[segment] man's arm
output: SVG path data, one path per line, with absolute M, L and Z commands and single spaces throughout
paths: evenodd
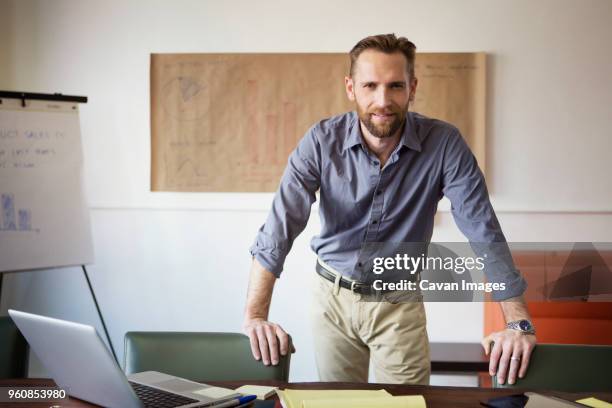
M 523 378 L 528 367 L 531 354 L 536 344 L 536 336 L 531 334 L 525 334 L 516 330 L 510 329 L 506 329 L 501 331 L 492 333 L 483 339 L 482 342 L 486 354 L 490 356 L 490 360 L 489 371 L 490 375 L 498 374 L 498 381 L 501 385 L 505 382 L 507 373 L 508 384 L 513 384 L 517 377 Z M 530 320 L 530 316 L 525 302 L 522 296 L 520 296 L 500 302 L 506 323 L 519 320 Z M 493 343 L 493 347 L 491 351 L 491 343 Z
M 279 360 L 279 344 L 281 354 L 286 354 L 289 346 L 288 335 L 280 326 L 267 320 L 275 281 L 281 274 L 285 260 L 296 237 L 305 229 L 310 213 L 312 203 L 316 200 L 315 192 L 320 187 L 321 157 L 320 148 L 317 138 L 316 127 L 312 127 L 307 133 L 290 156 L 265 224 L 261 227 L 250 250 L 253 260 L 250 275 L 243 329 L 249 337 L 254 358 L 258 360 L 262 359 L 265 364 L 277 364 Z
M 267 270 L 254 258 L 252 263 L 249 282 L 243 327 L 243 331 L 249 336 L 253 356 L 258 360 L 262 359 L 265 365 L 270 365 L 270 360 L 274 366 L 279 363 L 279 344 L 280 346 L 280 352 L 283 356 L 287 354 L 289 350 L 289 336 L 280 325 L 267 321 L 274 286 L 276 278 L 271 272 Z M 296 350 L 292 348 L 292 353 Z
M 457 225 L 462 232 L 470 241 L 476 252 L 484 250 L 492 255 L 488 260 L 485 271 L 489 281 L 505 283 L 506 289 L 494 294 L 494 300 L 499 300 L 506 322 L 530 318 L 522 295 L 526 287 L 526 283 L 514 266 L 506 240 L 489 199 L 485 181 L 474 156 L 457 130 L 456 131 L 451 134 L 445 147 L 443 169 L 443 192 L 450 200 L 452 205 L 451 210 Z M 517 372 L 521 378 L 526 372 L 531 354 L 536 342 L 535 335 L 527 335 L 512 328 L 490 334 L 482 342 L 485 351 L 490 357 L 489 371 L 491 375 L 497 374 L 500 383 L 504 383 L 507 377 L 509 384 L 515 383 Z M 493 351 L 489 349 L 494 341 Z

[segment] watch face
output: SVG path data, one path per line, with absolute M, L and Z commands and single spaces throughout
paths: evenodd
M 524 331 L 530 331 L 532 328 L 531 324 L 526 320 L 521 320 L 519 323 L 519 328 Z

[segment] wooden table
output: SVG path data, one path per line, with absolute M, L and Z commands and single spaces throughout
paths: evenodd
M 306 383 L 289 383 L 277 381 L 250 381 L 212 382 L 207 383 L 229 388 L 236 388 L 246 383 L 277 386 L 281 388 L 304 389 L 385 389 L 393 395 L 412 395 L 419 394 L 425 397 L 428 408 L 447 408 L 479 407 L 481 401 L 494 397 L 504 395 L 516 394 L 518 390 L 482 388 L 450 387 L 402 385 L 348 383 L 324 383 L 320 382 Z M 17 407 L 21 408 L 40 407 L 48 408 L 54 404 L 63 408 L 78 407 L 89 407 L 96 406 L 73 398 L 53 404 L 48 402 L 32 403 L 4 404 L 0 403 L 0 407 Z M 17 379 L 15 380 L 0 380 L 0 387 L 19 386 L 33 387 L 38 386 L 54 386 L 53 381 L 46 379 Z M 545 394 L 559 397 L 569 400 L 574 400 L 585 397 L 592 396 L 608 401 L 612 401 L 612 393 L 574 393 L 546 392 Z

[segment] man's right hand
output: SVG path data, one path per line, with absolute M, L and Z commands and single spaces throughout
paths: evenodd
M 274 365 L 278 364 L 280 359 L 280 355 L 285 356 L 291 350 L 292 354 L 296 350 L 291 343 L 289 336 L 281 326 L 263 319 L 256 318 L 254 319 L 246 320 L 243 326 L 244 333 L 249 337 L 252 354 L 257 361 L 262 360 L 265 365 L 270 365 L 270 361 Z

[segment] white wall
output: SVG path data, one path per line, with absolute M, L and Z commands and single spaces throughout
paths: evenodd
M 422 51 L 484 51 L 490 54 L 487 177 L 495 206 L 509 241 L 612 241 L 612 184 L 607 157 L 612 149 L 612 76 L 608 73 L 612 62 L 612 2 L 607 0 L 481 1 L 318 1 L 303 2 L 195 1 L 0 1 L 0 89 L 87 95 L 91 101 L 81 107 L 87 197 L 90 203 L 96 262 L 88 268 L 117 351 L 122 355 L 122 337 L 126 330 L 172 330 L 239 331 L 249 262 L 247 250 L 259 225 L 264 221 L 271 194 L 150 193 L 149 54 L 161 52 L 347 52 L 356 41 L 369 34 L 393 32 L 410 37 Z M 67 268 L 54 271 L 6 275 L 1 308 L 13 307 L 100 325 L 79 268 Z M 288 259 L 284 277 L 278 281 L 271 316 L 293 334 L 298 350 L 292 365 L 292 380 L 316 379 L 307 314 L 308 281 L 313 275 L 314 256 L 308 248 L 309 238 L 317 232 L 318 220 L 314 216 Z M 427 306 L 431 341 L 478 341 L 482 333 L 482 306 L 475 304 L 431 304 Z M 438 241 L 463 240 L 443 203 L 434 239 Z

